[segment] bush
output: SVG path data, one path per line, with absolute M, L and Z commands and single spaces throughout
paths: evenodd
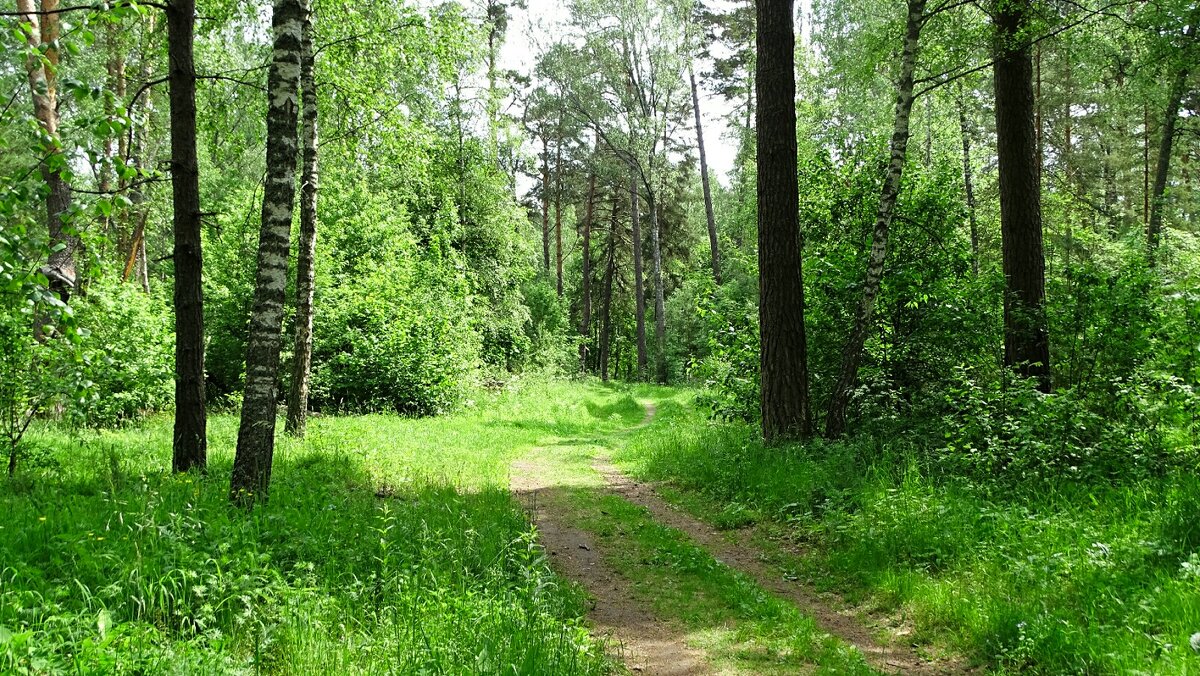
M 83 342 L 83 358 L 86 376 L 92 383 L 91 396 L 77 411 L 78 417 L 90 427 L 111 427 L 140 420 L 147 414 L 168 408 L 173 402 L 174 341 L 172 320 L 166 302 L 161 296 L 144 294 L 132 284 L 110 283 L 106 285 L 93 284 L 87 296 L 74 303 L 79 326 L 87 330 L 88 336 Z

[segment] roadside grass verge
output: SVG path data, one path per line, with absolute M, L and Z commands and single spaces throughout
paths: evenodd
M 52 426 L 35 430 L 19 477 L 0 485 L 0 673 L 460 673 L 601 674 L 614 668 L 583 627 L 584 596 L 549 570 L 528 521 L 507 490 L 508 463 L 549 437 L 582 432 L 601 434 L 639 421 L 641 410 L 621 389 L 589 384 L 530 382 L 515 391 L 481 395 L 475 406 L 450 417 L 416 420 L 383 415 L 315 418 L 303 443 L 280 437 L 270 501 L 248 514 L 229 507 L 227 494 L 237 418 L 221 415 L 210 419 L 210 474 L 177 476 L 169 473 L 171 419 L 157 418 L 139 428 L 74 436 Z
M 666 482 L 686 497 L 679 504 L 718 527 L 736 528 L 760 521 L 800 544 L 804 557 L 778 555 L 781 564 L 817 583 L 911 621 L 917 641 L 943 641 L 997 672 L 1062 673 L 1200 673 L 1200 654 L 1188 644 L 1200 628 L 1200 477 L 1181 474 L 1120 484 L 1043 482 L 1028 490 L 1003 489 L 924 471 L 900 440 L 878 443 L 868 439 L 763 448 L 753 427 L 737 424 L 710 424 L 691 404 L 687 392 L 660 401 L 657 422 L 634 435 L 616 460 L 641 479 Z

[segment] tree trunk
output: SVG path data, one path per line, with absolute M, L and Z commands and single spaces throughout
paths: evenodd
M 543 134 L 542 141 L 543 150 L 542 193 L 542 235 L 543 257 L 543 269 L 547 274 L 550 269 L 550 228 L 549 224 L 550 194 L 550 176 L 548 146 L 547 138 Z
M 60 26 L 57 0 L 41 0 L 40 8 L 31 0 L 18 0 L 17 9 L 22 15 L 22 21 L 31 25 L 25 40 L 34 51 L 44 49 L 45 64 L 38 56 L 31 56 L 26 63 L 26 72 L 31 92 L 35 117 L 50 143 L 42 149 L 45 155 L 40 166 L 40 172 L 47 186 L 46 215 L 51 252 L 42 271 L 49 281 L 50 289 L 65 303 L 78 285 L 75 255 L 80 246 L 79 238 L 63 221 L 71 206 L 71 188 L 66 178 L 51 166 L 67 163 L 57 158 L 62 154 L 58 131 L 59 121 L 57 106 L 57 71 L 59 63 L 59 53 L 57 48 Z M 40 325 L 34 331 L 40 335 Z
M 970 231 L 970 237 L 972 253 L 972 271 L 974 276 L 978 276 L 979 270 L 979 237 L 973 177 L 971 149 L 971 131 L 968 121 L 966 108 L 960 94 L 958 105 L 958 112 L 963 153 L 963 174 L 965 195 Z
M 632 249 L 635 283 L 636 330 L 637 348 L 637 371 L 639 380 L 643 379 L 647 371 L 647 350 L 645 326 L 645 300 L 643 274 L 642 245 L 640 222 L 640 210 L 638 185 L 636 177 L 631 177 L 631 195 Z
M 895 205 L 899 194 L 910 134 L 910 121 L 914 98 L 914 75 L 919 46 L 920 33 L 924 19 L 925 0 L 909 0 L 907 7 L 906 31 L 901 61 L 893 132 L 890 144 L 890 161 L 884 183 L 876 217 L 872 243 L 860 306 L 842 355 L 842 363 L 837 382 L 832 392 L 826 422 L 826 435 L 832 438 L 842 435 L 845 431 L 847 410 L 851 393 L 857 381 L 858 369 L 882 282 L 890 228 Z
M 647 208 L 650 214 L 652 255 L 652 273 L 655 290 L 655 301 L 656 377 L 657 383 L 666 384 L 668 378 L 665 348 L 665 313 L 664 282 L 661 251 L 659 211 L 656 198 L 654 192 L 647 189 Z
M 613 212 L 607 244 L 607 261 L 602 285 L 603 305 L 602 329 L 600 339 L 600 360 L 599 369 L 604 382 L 609 381 L 609 367 L 612 332 L 611 321 L 611 314 L 612 296 L 615 268 L 616 230 L 618 226 L 617 217 L 617 198 L 614 194 L 613 207 Z
M 559 132 L 556 147 L 555 176 L 555 215 L 556 291 L 559 298 L 563 298 L 563 272 L 564 254 L 562 242 L 562 194 L 563 190 L 562 181 L 562 150 L 563 140 L 561 132 L 561 117 L 559 123 Z
M 1157 249 L 1162 236 L 1163 222 L 1163 214 L 1166 198 L 1167 185 L 1176 126 L 1182 101 L 1187 87 L 1189 70 L 1185 65 L 1178 72 L 1171 88 L 1164 116 L 1154 177 L 1153 191 L 1150 198 L 1150 212 L 1147 229 L 1147 238 L 1148 260 L 1151 266 L 1155 265 Z M 1194 35 L 1195 27 L 1190 25 L 1185 33 L 1189 38 Z
M 301 47 L 303 26 L 308 9 L 305 0 L 276 0 L 273 13 L 273 56 L 268 78 L 267 143 L 267 171 L 264 192 L 254 301 L 251 318 L 246 363 L 246 379 L 236 453 L 231 482 L 231 499 L 246 508 L 267 497 L 270 483 L 276 421 L 276 394 L 291 226 L 294 206 L 298 137 L 297 130 L 298 92 L 301 69 Z
M 796 90 L 795 85 L 793 0 L 760 0 L 757 4 L 757 70 L 755 78 L 758 153 L 757 162 L 758 179 L 757 190 L 760 300 L 761 409 L 763 437 L 769 442 L 797 436 L 807 437 L 811 430 L 809 399 L 798 208 Z
M 167 6 L 171 132 L 175 287 L 174 296 L 176 340 L 176 407 L 174 428 L 173 471 L 206 470 L 205 354 L 202 273 L 201 214 L 196 137 L 196 77 L 193 58 L 195 0 L 172 0 Z
M 302 134 L 302 172 L 300 194 L 300 226 L 297 259 L 295 338 L 291 385 L 288 398 L 288 412 L 285 430 L 291 435 L 301 438 L 305 436 L 312 360 L 315 280 L 315 251 L 317 236 L 318 158 L 318 102 L 315 84 L 315 62 L 313 46 L 313 24 L 311 11 L 306 13 L 301 43 Z
M 596 176 L 594 172 L 589 176 L 588 190 L 585 215 L 582 230 L 582 268 L 580 341 L 579 350 L 581 372 L 587 373 L 588 343 L 590 334 L 591 316 L 591 233 L 594 214 L 594 207 L 596 184 Z
M 1040 390 L 1048 393 L 1051 388 L 1048 326 L 1045 311 L 1045 277 L 1038 149 L 1034 121 L 1035 102 L 1032 81 L 1032 62 L 1025 34 L 1033 12 L 1031 0 L 999 2 L 994 19 L 997 28 L 994 80 L 1003 261 L 1006 284 L 1004 314 L 1005 336 L 1005 365 L 1023 376 L 1036 379 Z
M 697 138 L 697 144 L 700 166 L 701 178 L 710 248 L 710 257 L 713 276 L 715 282 L 718 286 L 722 284 L 718 242 L 714 211 L 703 131 L 702 118 L 699 102 L 698 88 L 692 65 L 689 62 L 689 71 Z

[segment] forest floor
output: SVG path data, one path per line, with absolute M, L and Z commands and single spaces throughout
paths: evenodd
M 538 537 L 556 571 L 585 588 L 592 599 L 588 619 L 593 631 L 633 673 L 668 675 L 723 673 L 858 673 L 951 674 L 967 672 L 963 661 L 917 650 L 906 638 L 911 631 L 902 620 L 852 606 L 833 593 L 820 591 L 793 575 L 779 551 L 802 557 L 801 550 L 776 539 L 771 547 L 761 546 L 763 531 L 754 527 L 722 530 L 662 500 L 653 484 L 633 480 L 612 462 L 612 452 L 637 433 L 653 434 L 657 404 L 642 399 L 645 413 L 639 424 L 604 436 L 555 439 L 512 463 L 511 486 L 538 528 Z

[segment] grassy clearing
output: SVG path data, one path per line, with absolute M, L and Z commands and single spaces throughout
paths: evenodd
M 909 460 L 898 443 L 822 444 L 763 449 L 753 429 L 738 425 L 710 425 L 683 394 L 659 404 L 659 423 L 635 435 L 617 458 L 631 473 L 647 479 L 668 481 L 689 497 L 680 502 L 701 517 L 727 529 L 765 520 L 802 539 L 814 554 L 780 561 L 798 573 L 909 618 L 923 641 L 940 637 L 998 672 L 1065 673 L 1200 673 L 1200 653 L 1188 645 L 1200 628 L 1200 480 L 1193 473 L 1121 485 L 1044 484 L 1027 491 L 1005 491 L 939 476 Z
M 571 384 L 528 383 L 518 392 L 482 396 L 476 407 L 447 418 L 415 420 L 386 416 L 317 418 L 305 442 L 280 441 L 270 502 L 248 515 L 229 508 L 226 497 L 237 420 L 219 415 L 210 421 L 210 477 L 169 474 L 171 420 L 161 417 L 139 429 L 91 434 L 76 440 L 54 428 L 35 431 L 21 475 L 0 488 L 0 672 L 161 673 L 606 673 L 613 669 L 581 625 L 582 593 L 553 576 L 534 540 L 534 531 L 507 491 L 508 463 L 549 437 L 603 433 L 628 425 L 625 397 L 615 389 Z
M 625 439 L 568 439 L 561 445 L 539 449 L 526 458 L 553 478 L 556 486 L 538 497 L 566 521 L 590 533 L 610 566 L 633 584 L 635 593 L 653 608 L 657 617 L 686 628 L 689 643 L 704 651 L 711 665 L 721 673 L 764 674 L 825 673 L 834 674 L 873 674 L 855 648 L 825 633 L 791 604 L 777 599 L 758 586 L 752 579 L 724 565 L 681 532 L 657 523 L 647 510 L 604 490 L 603 479 L 591 468 L 591 460 L 601 447 L 618 448 Z M 659 388 L 642 388 L 636 393 L 647 398 L 659 398 L 672 392 Z

